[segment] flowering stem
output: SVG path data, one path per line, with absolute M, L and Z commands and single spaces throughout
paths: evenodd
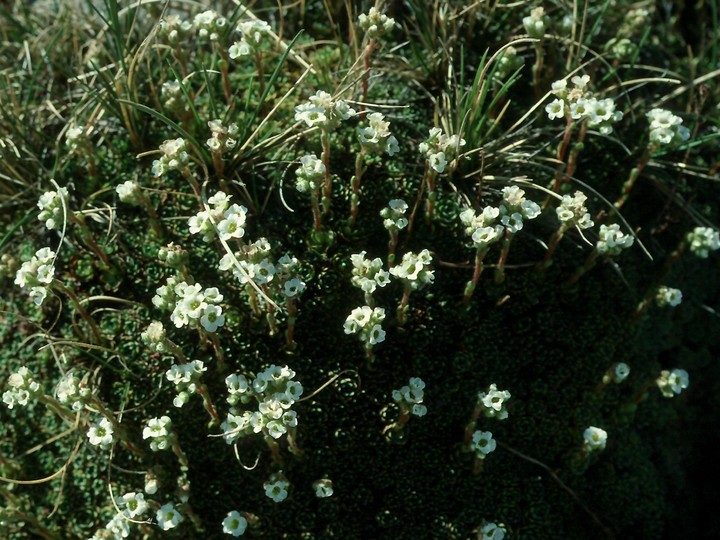
M 324 193 L 322 201 L 323 209 L 323 214 L 327 214 L 329 212 L 332 193 L 332 188 L 330 172 L 330 151 L 329 134 L 324 128 L 321 132 L 322 156 L 323 163 L 325 167 L 324 188 Z
M 410 216 L 408 220 L 408 224 L 407 229 L 408 235 L 411 234 L 416 214 L 423 196 L 426 182 L 425 181 L 425 177 L 428 173 L 429 165 L 427 161 L 425 163 L 425 171 L 423 176 L 423 180 L 421 181 L 416 199 Z
M 83 241 L 102 261 L 106 268 L 111 268 L 112 266 L 107 256 L 97 244 L 92 235 L 83 218 L 71 212 L 69 215 L 70 220 L 77 224 L 81 228 Z
M 264 430 L 265 434 L 264 439 L 271 452 L 272 461 L 277 465 L 282 468 L 284 463 L 280 451 L 280 447 L 276 441 Z
M 172 434 L 169 438 L 171 443 L 171 447 L 174 453 L 177 457 L 180 463 L 181 467 L 184 467 L 185 469 L 189 469 L 189 461 L 186 454 L 182 449 L 180 445 L 176 435 Z
M 615 208 L 619 209 L 626 203 L 630 193 L 641 172 L 647 164 L 652 154 L 653 147 L 649 146 L 646 150 L 637 166 L 631 170 L 628 180 L 624 183 L 621 195 L 614 204 Z
M 352 179 L 351 186 L 352 184 L 351 205 L 350 226 L 354 225 L 357 219 L 359 200 L 359 191 L 363 168 L 363 164 L 365 151 L 365 147 L 361 147 L 360 152 L 357 154 L 355 162 L 355 174 Z
M 399 235 L 397 230 L 391 228 L 390 233 L 390 240 L 388 244 L 388 267 L 390 268 L 394 267 L 396 257 L 395 252 L 397 247 Z
M 472 278 L 467 284 L 464 292 L 463 303 L 468 304 L 473 294 L 484 268 L 483 260 L 488 250 L 487 246 L 477 247 L 476 252 L 474 270 Z
M 543 259 L 537 266 L 537 270 L 541 272 L 547 269 L 552 263 L 552 257 L 559 243 L 567 229 L 567 225 L 563 222 L 553 235 L 549 241 L 547 250 Z
M 558 147 L 556 157 L 557 160 L 560 164 L 556 170 L 555 179 L 553 187 L 553 192 L 558 193 L 561 185 L 565 179 L 565 172 L 563 169 L 567 170 L 565 163 L 566 152 L 570 142 L 573 126 L 572 116 L 568 113 L 566 116 L 566 126 L 562 141 Z M 549 197 L 547 202 L 549 202 Z
M 200 187 L 197 181 L 188 166 L 184 166 L 182 169 L 183 176 L 187 179 L 191 186 L 198 200 L 202 200 Z
M 298 346 L 294 339 L 294 331 L 297 314 L 297 308 L 293 299 L 293 298 L 288 297 L 286 301 L 287 311 L 288 315 L 287 316 L 286 342 L 289 350 L 293 350 Z
M 209 333 L 210 337 L 216 357 L 218 361 L 218 370 L 223 373 L 226 369 L 226 366 L 224 358 L 224 353 L 220 345 L 219 340 L 215 332 Z
M 504 270 L 507 259 L 509 253 L 510 247 L 514 234 L 507 231 L 503 240 L 500 257 L 497 264 L 495 271 L 495 283 L 499 284 L 503 282 L 505 278 Z
M 586 273 L 594 266 L 599 255 L 598 249 L 594 249 L 589 255 L 586 260 L 583 266 L 578 268 L 568 281 L 565 284 L 565 288 L 574 284 Z
M 371 67 L 371 57 L 376 47 L 376 39 L 370 39 L 363 51 L 363 58 L 364 72 L 362 78 L 362 83 L 363 97 L 362 102 L 359 107 L 361 113 L 364 109 L 364 103 L 367 103 L 368 99 L 368 80 Z
M 156 236 L 160 240 L 164 240 L 165 236 L 165 232 L 159 219 L 158 215 L 147 196 L 141 194 L 140 200 L 150 219 L 151 226 Z
M 197 393 L 202 397 L 205 410 L 209 413 L 213 421 L 219 421 L 219 417 L 216 409 L 211 399 L 207 386 L 204 384 L 198 384 L 196 388 Z
M 229 79 L 228 58 L 226 53 L 223 47 L 218 43 L 218 50 L 221 58 L 219 64 L 222 76 L 224 93 L 228 106 L 232 106 L 232 93 Z
M 39 401 L 45 404 L 57 414 L 65 421 L 72 425 L 75 423 L 75 419 L 72 413 L 68 409 L 64 407 L 59 403 L 52 397 L 47 395 L 42 395 L 39 397 Z
M 425 182 L 427 183 L 428 191 L 428 196 L 426 208 L 426 219 L 428 222 L 431 221 L 433 216 L 436 198 L 435 187 L 436 171 L 430 167 L 426 168 Z
M 404 292 L 400 303 L 397 309 L 397 321 L 400 326 L 404 325 L 406 321 L 406 317 L 409 300 L 412 289 L 409 283 L 405 283 Z
M 534 86 L 536 99 L 539 100 L 542 95 L 540 87 L 540 80 L 544 62 L 543 57 L 543 50 L 542 41 L 535 42 L 536 62 L 533 68 L 533 84 Z
M 258 91 L 260 97 L 264 96 L 265 90 L 264 72 L 262 64 L 262 57 L 260 51 L 256 51 L 255 56 L 255 61 L 256 67 L 258 74 L 258 80 L 259 84 Z M 261 108 L 261 113 L 264 117 L 264 112 Z
M 314 228 L 315 232 L 320 232 L 322 228 L 320 209 L 318 192 L 320 188 L 316 188 L 312 190 L 311 197 L 311 204 L 313 216 Z
M 94 321 L 82 306 L 78 298 L 72 290 L 57 280 L 53 280 L 53 286 L 54 286 L 70 298 L 81 317 L 86 321 L 94 337 L 97 344 L 101 344 L 103 340 L 99 329 Z

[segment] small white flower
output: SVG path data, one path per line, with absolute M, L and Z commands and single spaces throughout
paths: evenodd
M 615 365 L 612 372 L 612 377 L 614 382 L 619 383 L 625 380 L 629 375 L 630 371 L 630 367 L 626 363 L 620 362 Z
M 283 289 L 285 295 L 289 298 L 295 297 L 303 292 L 305 288 L 305 283 L 296 277 L 285 282 Z
M 326 478 L 317 480 L 313 483 L 313 487 L 316 497 L 321 498 L 326 498 L 332 496 L 334 492 L 333 488 L 333 484 L 331 480 Z
M 148 510 L 149 506 L 144 497 L 143 493 L 130 492 L 125 494 L 124 494 L 118 502 L 118 505 L 123 509 L 123 513 L 128 517 L 134 519 L 140 517 Z
M 493 522 L 489 522 L 482 527 L 480 531 L 482 540 L 503 540 L 505 536 L 505 530 L 502 526 L 497 524 Z
M 607 432 L 601 428 L 590 426 L 583 433 L 585 447 L 590 451 L 601 450 L 605 449 L 607 441 Z
M 470 448 L 474 451 L 477 458 L 480 459 L 485 459 L 486 456 L 495 450 L 497 444 L 493 437 L 491 432 L 478 430 L 473 433 Z
M 225 317 L 222 313 L 222 309 L 220 306 L 212 305 L 207 305 L 204 310 L 202 317 L 200 319 L 200 323 L 207 332 L 215 332 L 218 328 L 223 326 L 225 321 Z
M 177 511 L 172 503 L 166 503 L 156 512 L 156 517 L 159 527 L 165 531 L 175 528 L 183 519 L 183 516 Z
M 550 120 L 553 120 L 557 118 L 564 118 L 565 114 L 564 109 L 564 101 L 560 99 L 555 99 L 544 108 Z
M 246 519 L 238 512 L 236 510 L 229 512 L 223 521 L 223 533 L 236 537 L 241 536 L 245 533 L 248 524 Z
M 273 482 L 268 481 L 264 483 L 265 495 L 272 500 L 277 503 L 284 501 L 288 495 L 289 482 L 280 479 Z
M 99 446 L 104 449 L 108 449 L 112 444 L 114 431 L 112 423 L 108 419 L 104 417 L 88 429 L 87 436 L 90 443 L 95 446 Z

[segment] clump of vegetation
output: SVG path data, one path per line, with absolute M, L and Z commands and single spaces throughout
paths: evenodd
M 16 539 L 247 538 L 452 539 L 661 538 L 672 529 L 700 538 L 715 517 L 687 504 L 707 465 L 698 455 L 714 422 L 720 376 L 714 357 L 720 325 L 718 201 L 718 3 L 588 2 L 264 2 L 34 2 L 17 1 L 1 7 L 0 136 L 0 324 L 2 402 L 0 410 L 0 537 Z

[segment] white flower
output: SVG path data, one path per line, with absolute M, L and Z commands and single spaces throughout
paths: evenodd
M 437 152 L 429 156 L 429 163 L 432 169 L 439 173 L 443 173 L 447 164 L 446 156 L 444 152 Z
M 688 372 L 683 369 L 674 369 L 671 371 L 663 370 L 658 378 L 656 382 L 664 397 L 670 398 L 681 393 L 683 389 L 686 389 L 689 385 L 689 377 Z
M 615 364 L 615 365 L 612 371 L 612 378 L 615 383 L 619 383 L 625 380 L 629 375 L 630 371 L 630 367 L 625 363 L 622 362 Z
M 666 306 L 675 307 L 679 305 L 682 301 L 682 292 L 678 289 L 665 286 L 660 286 L 656 294 L 656 301 L 658 305 L 662 307 Z
M 269 481 L 264 483 L 265 495 L 272 500 L 277 503 L 284 501 L 288 495 L 289 482 L 280 479 L 273 482 Z
M 564 118 L 565 114 L 564 109 L 564 101 L 560 99 L 555 99 L 545 107 L 545 111 L 546 111 L 550 120 L 553 120 L 557 118 Z
M 149 506 L 144 497 L 143 493 L 130 492 L 125 494 L 119 499 L 118 504 L 123 509 L 123 513 L 128 517 L 134 519 L 140 517 L 148 510 Z
M 223 525 L 223 533 L 237 537 L 243 535 L 245 532 L 248 524 L 246 519 L 238 511 L 232 511 L 227 514 L 222 523 Z
M 207 332 L 215 332 L 220 327 L 224 325 L 225 317 L 222 313 L 222 308 L 215 305 L 209 305 L 205 307 L 202 317 L 200 319 L 200 323 Z
M 479 459 L 485 459 L 486 456 L 495 450 L 497 444 L 493 437 L 491 432 L 478 430 L 473 433 L 472 437 L 472 441 L 470 445 L 470 449 L 475 452 L 476 457 Z
M 87 434 L 90 444 L 95 446 L 99 446 L 104 449 L 108 449 L 113 443 L 113 435 L 114 431 L 112 423 L 106 418 L 104 417 L 90 427 Z
M 505 536 L 505 530 L 502 525 L 498 525 L 493 522 L 489 522 L 482 527 L 480 531 L 481 535 L 480 538 L 483 540 L 503 540 Z
M 602 450 L 606 447 L 607 439 L 607 432 L 600 428 L 591 426 L 585 430 L 583 435 L 585 447 L 591 451 L 598 450 Z
M 510 391 L 498 391 L 496 384 L 492 383 L 488 389 L 487 393 L 481 391 L 478 395 L 478 403 L 483 405 L 484 409 L 485 417 L 496 418 L 503 420 L 508 417 L 508 412 L 505 407 L 505 403 L 511 396 Z
M 316 497 L 321 498 L 326 498 L 332 496 L 334 492 L 333 488 L 333 484 L 331 480 L 326 478 L 317 480 L 313 483 L 313 487 Z
M 283 290 L 284 294 L 289 298 L 292 298 L 300 294 L 304 291 L 305 287 L 305 283 L 296 277 L 285 282 Z
M 160 528 L 166 531 L 176 527 L 183 519 L 183 517 L 174 507 L 173 503 L 166 503 L 157 511 L 156 516 L 157 521 Z

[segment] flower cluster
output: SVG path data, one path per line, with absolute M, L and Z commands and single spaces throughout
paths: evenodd
M 508 412 L 505 406 L 505 402 L 511 397 L 510 391 L 498 391 L 496 384 L 492 383 L 489 387 L 487 392 L 480 392 L 478 395 L 478 405 L 482 405 L 482 411 L 485 416 L 489 418 L 496 418 L 499 420 L 505 420 L 508 416 Z
M 342 100 L 334 100 L 330 94 L 324 91 L 318 90 L 315 95 L 310 97 L 308 102 L 302 104 L 295 107 L 295 121 L 301 122 L 305 122 L 308 127 L 312 127 L 317 126 L 327 132 L 331 131 L 342 120 L 347 120 L 356 115 L 356 111 L 348 106 L 346 102 Z
M 180 271 L 188 262 L 189 256 L 188 251 L 171 242 L 165 246 L 160 247 L 158 251 L 158 258 L 160 262 L 169 267 Z
M 179 282 L 175 276 L 167 279 L 166 284 L 157 289 L 156 294 L 152 300 L 153 304 L 160 309 L 172 310 L 171 319 L 177 328 L 198 323 L 208 332 L 215 332 L 219 327 L 223 326 L 225 318 L 219 305 L 223 298 L 216 287 L 207 288 L 203 290 L 200 284 L 189 285 L 185 281 Z
M 185 140 L 180 138 L 163 141 L 159 148 L 163 155 L 158 160 L 154 160 L 152 166 L 152 172 L 154 176 L 159 177 L 169 171 L 180 169 L 188 163 L 189 159 L 189 155 L 187 151 L 187 144 Z
M 707 258 L 710 251 L 715 251 L 720 249 L 720 233 L 712 228 L 699 226 L 694 228 L 692 232 L 688 233 L 687 240 L 691 252 L 701 258 Z
M 38 250 L 30 260 L 24 263 L 17 271 L 14 283 L 22 288 L 29 288 L 31 298 L 36 305 L 41 305 L 44 301 L 47 295 L 48 290 L 54 279 L 54 265 L 55 253 L 48 247 Z
M 71 152 L 74 152 L 88 143 L 87 135 L 84 127 L 82 126 L 74 125 L 65 132 L 66 143 Z
M 395 20 L 387 16 L 374 7 L 371 7 L 368 13 L 359 15 L 358 21 L 361 28 L 370 39 L 377 39 L 383 37 L 386 33 L 390 32 L 395 25 Z
M 607 135 L 613 132 L 612 124 L 621 120 L 623 116 L 622 112 L 615 110 L 615 103 L 611 98 L 597 99 L 586 89 L 589 82 L 589 75 L 571 77 L 574 88 L 568 89 L 567 80 L 563 79 L 553 82 L 551 92 L 557 97 L 544 108 L 550 120 L 569 117 L 574 120 L 587 120 L 590 127 L 597 127 L 601 134 Z
M 229 393 L 227 401 L 233 406 L 221 426 L 224 432 L 223 436 L 228 444 L 232 444 L 240 438 L 255 433 L 262 433 L 276 440 L 297 426 L 297 413 L 291 408 L 303 393 L 303 386 L 293 379 L 296 373 L 287 366 L 271 365 L 255 376 L 251 383 L 243 374 L 233 374 L 224 379 Z M 254 400 L 257 404 L 257 410 L 241 410 L 237 404 L 247 405 Z
M 67 188 L 62 187 L 55 191 L 49 191 L 40 196 L 37 205 L 40 210 L 38 217 L 39 221 L 44 221 L 47 229 L 52 230 L 60 229 L 65 219 L 69 196 Z
M 408 206 L 404 200 L 400 199 L 394 199 L 389 201 L 388 206 L 381 210 L 380 214 L 383 219 L 383 225 L 387 230 L 396 232 L 408 226 L 408 220 L 405 216 Z
M 195 15 L 193 22 L 194 26 L 197 31 L 198 38 L 202 41 L 218 41 L 220 37 L 220 33 L 224 30 L 227 25 L 227 19 L 218 15 L 214 10 L 208 10 Z
M 626 249 L 632 246 L 634 242 L 634 237 L 626 234 L 621 231 L 618 224 L 605 225 L 603 223 L 600 227 L 599 238 L 596 244 L 596 248 L 599 254 L 614 256 Z
M 202 234 L 204 242 L 210 242 L 215 238 L 216 230 L 221 240 L 228 241 L 232 238 L 242 238 L 246 232 L 244 228 L 248 211 L 246 207 L 234 203 L 230 204 L 231 195 L 219 191 L 208 199 L 209 210 L 203 210 L 188 219 L 189 230 L 191 234 Z
M 564 195 L 559 206 L 556 209 L 556 214 L 560 222 L 567 225 L 574 225 L 581 229 L 586 229 L 591 228 L 594 224 L 588 211 L 585 205 L 587 198 L 582 192 L 576 191 L 574 196 Z
M 242 36 L 240 41 L 236 41 L 229 49 L 229 58 L 236 59 L 242 56 L 246 56 L 258 51 L 266 38 L 272 35 L 272 29 L 268 23 L 259 19 L 253 19 L 251 20 L 243 21 L 239 23 L 236 29 Z
M 525 198 L 525 192 L 517 186 L 507 186 L 502 189 L 503 195 L 503 199 L 499 207 L 499 211 L 500 221 L 509 234 L 514 234 L 523 228 L 523 220 L 526 219 L 530 220 L 538 217 L 541 212 L 540 206 L 536 203 Z
M 171 448 L 175 435 L 172 431 L 172 420 L 166 415 L 150 419 L 143 430 L 143 439 L 150 439 L 150 446 L 153 451 L 165 450 Z
M 465 231 L 472 239 L 474 246 L 478 249 L 485 249 L 500 239 L 504 231 L 504 227 L 496 222 L 500 214 L 500 209 L 487 205 L 480 214 L 477 214 L 474 209 L 469 208 L 461 212 L 459 217 L 462 223 L 465 227 Z
M 107 418 L 103 417 L 89 428 L 87 434 L 90 444 L 97 446 L 104 450 L 108 450 L 111 447 L 114 440 L 114 429 L 112 423 Z
M 55 390 L 55 396 L 58 402 L 70 408 L 74 411 L 79 411 L 83 410 L 85 406 L 92 398 L 92 390 L 87 384 L 86 379 L 78 376 L 76 372 L 70 371 L 60 380 Z
M 137 206 L 142 204 L 142 192 L 140 186 L 135 182 L 131 181 L 127 181 L 116 186 L 116 192 L 121 202 Z
M 656 108 L 648 112 L 646 115 L 650 122 L 650 144 L 655 146 L 660 145 L 669 145 L 688 140 L 690 133 L 688 128 L 681 125 L 683 121 L 680 117 L 673 114 L 667 110 Z
M 141 339 L 146 346 L 153 352 L 167 352 L 166 341 L 166 332 L 163 325 L 160 321 L 152 321 L 148 326 L 141 334 Z
M 689 376 L 686 370 L 680 369 L 673 369 L 672 371 L 662 370 L 660 376 L 656 379 L 656 383 L 664 397 L 669 398 L 679 394 L 689 386 Z
M 584 431 L 583 438 L 584 439 L 583 446 L 586 451 L 596 451 L 605 449 L 607 442 L 607 432 L 601 428 L 590 426 Z
M 409 384 L 393 391 L 392 394 L 393 399 L 401 408 L 403 412 L 412 414 L 420 417 L 424 416 L 427 412 L 426 406 L 422 404 L 424 397 L 424 392 L 425 384 L 423 380 L 417 377 L 414 377 L 409 379 Z
M 183 113 L 189 109 L 184 96 L 181 85 L 179 81 L 174 80 L 172 81 L 167 81 L 162 85 L 160 94 L 163 107 L 169 111 L 173 111 L 177 113 Z
M 544 37 L 546 30 L 550 25 L 550 21 L 549 17 L 545 15 L 544 8 L 540 7 L 532 8 L 530 15 L 523 18 L 522 22 L 525 29 L 529 36 L 536 39 L 541 39 Z
M 158 36 L 166 41 L 169 45 L 176 45 L 186 38 L 189 35 L 193 28 L 193 23 L 189 21 L 183 20 L 177 15 L 169 15 L 160 21 L 159 25 Z
M 236 123 L 232 123 L 227 126 L 223 126 L 221 119 L 217 119 L 207 122 L 212 134 L 206 143 L 212 152 L 217 154 L 221 154 L 234 148 L 237 143 L 236 139 L 239 129 Z
M 351 260 L 353 267 L 351 283 L 362 290 L 367 294 L 373 294 L 377 287 L 385 287 L 390 281 L 390 274 L 384 270 L 382 261 L 379 257 L 371 260 L 365 258 L 366 252 L 364 251 L 351 255 Z
M 660 286 L 656 294 L 655 299 L 658 306 L 663 307 L 667 306 L 674 307 L 678 306 L 682 301 L 682 292 L 678 289 L 665 286 Z
M 507 80 L 510 75 L 523 66 L 523 57 L 519 55 L 517 49 L 511 46 L 505 48 L 503 55 L 497 59 L 497 68 L 496 66 L 493 76 L 495 82 L 501 83 Z
M 437 127 L 429 130 L 429 135 L 427 139 L 419 145 L 419 151 L 427 160 L 430 167 L 438 173 L 442 173 L 446 170 L 447 165 L 458 157 L 461 147 L 465 146 L 466 141 L 457 135 L 448 136 L 443 133 L 442 129 Z
M 13 409 L 15 405 L 26 406 L 31 398 L 40 395 L 40 384 L 36 381 L 31 373 L 25 366 L 19 368 L 17 372 L 11 374 L 8 380 L 9 389 L 3 393 L 2 399 L 9 409 Z
M 473 433 L 470 445 L 470 450 L 474 452 L 477 459 L 484 460 L 488 454 L 492 453 L 496 448 L 497 444 L 493 437 L 492 432 L 478 430 Z
M 277 503 L 284 501 L 288 495 L 288 490 L 291 484 L 281 475 L 274 474 L 263 484 L 266 496 Z
M 434 271 L 429 269 L 429 267 L 432 261 L 432 257 L 427 249 L 423 249 L 420 253 L 416 254 L 412 252 L 408 252 L 404 254 L 401 262 L 389 270 L 391 274 L 404 282 L 405 286 L 413 290 L 417 290 L 434 281 Z
M 120 514 L 116 514 L 106 525 L 105 528 L 98 531 L 89 539 L 92 540 L 105 540 L 109 539 L 114 540 L 121 540 L 124 538 L 128 538 L 130 534 L 130 526 L 128 521 Z
M 201 360 L 194 360 L 185 364 L 174 364 L 166 373 L 166 378 L 176 386 L 178 393 L 173 401 L 173 405 L 179 408 L 189 401 L 190 395 L 196 392 L 200 378 L 203 372 L 208 371 Z
M 357 128 L 358 139 L 364 149 L 378 153 L 385 151 L 388 155 L 392 156 L 399 151 L 398 141 L 395 136 L 391 134 L 389 129 L 390 123 L 384 119 L 384 115 L 378 112 L 374 112 L 367 115 L 368 125 L 364 127 Z
M 246 531 L 248 524 L 247 519 L 236 510 L 229 512 L 222 522 L 223 528 L 223 533 L 236 537 L 242 536 Z
M 354 309 L 347 318 L 344 324 L 344 330 L 345 334 L 359 334 L 360 339 L 366 346 L 369 350 L 373 345 L 383 342 L 386 334 L 381 325 L 382 322 L 385 318 L 385 309 L 376 307 L 363 306 Z
M 313 193 L 319 188 L 326 173 L 326 168 L 323 162 L 314 154 L 307 154 L 300 158 L 301 165 L 296 171 L 297 180 L 296 181 L 296 190 L 302 193 L 308 192 Z

